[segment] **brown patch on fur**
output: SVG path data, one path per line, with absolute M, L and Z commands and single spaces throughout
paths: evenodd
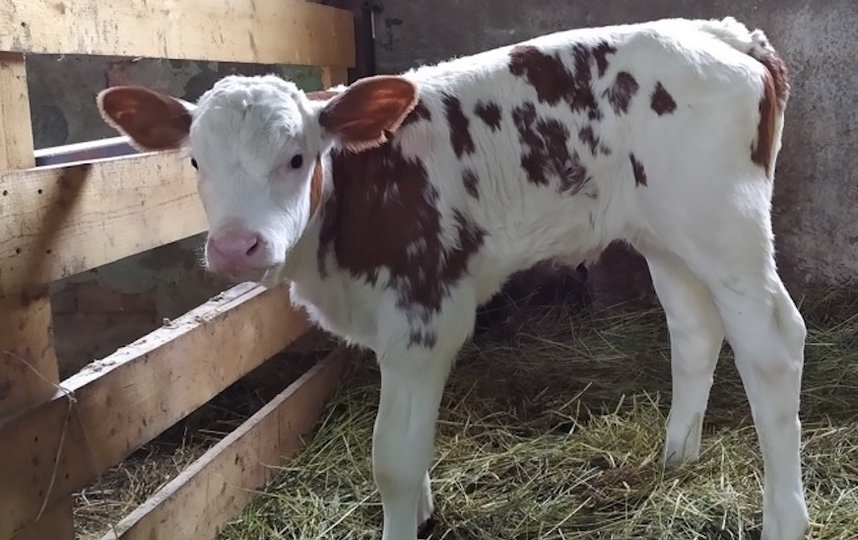
M 603 94 L 611 105 L 616 115 L 627 113 L 631 98 L 637 93 L 639 86 L 635 78 L 629 72 L 621 71 L 617 75 L 613 85 L 609 88 Z
M 442 233 L 437 190 L 430 182 L 423 162 L 418 159 L 406 159 L 394 145 L 386 145 L 356 153 L 334 149 L 331 154 L 333 190 L 322 211 L 322 222 L 317 255 L 320 274 L 325 277 L 328 257 L 331 252 L 338 265 L 356 278 L 362 278 L 371 284 L 376 284 L 382 268 L 389 272 L 389 280 L 383 286 L 398 291 L 398 305 L 413 324 L 412 333 L 416 335 L 427 328 L 431 320 L 431 313 L 438 311 L 450 288 L 466 274 L 469 260 L 482 246 L 485 232 L 459 212 L 455 214 L 456 228 L 452 235 L 455 241 L 452 248 L 442 245 L 442 237 L 451 235 Z M 420 339 L 412 339 L 413 344 L 431 346 L 434 342 L 429 334 L 423 333 Z
M 437 342 L 437 333 L 433 330 L 422 330 L 418 328 L 412 328 L 409 334 L 408 347 L 421 346 L 430 349 L 434 347 Z
M 573 46 L 574 74 L 569 71 L 557 53 L 550 55 L 543 52 L 533 45 L 518 45 L 511 50 L 509 68 L 513 75 L 526 79 L 535 90 L 539 101 L 553 106 L 564 100 L 574 112 L 587 112 L 590 119 L 599 119 L 602 115 L 595 98 L 592 87 L 591 62 L 596 62 L 600 70 L 603 62 L 606 70 L 607 66 L 605 55 L 609 51 L 597 48 L 598 55 L 594 57 L 594 50 L 581 44 Z
M 579 140 L 590 148 L 593 157 L 596 157 L 598 152 L 600 152 L 606 156 L 611 154 L 611 150 L 605 144 L 601 143 L 600 138 L 595 133 L 591 125 L 587 125 L 579 130 Z
M 598 137 L 595 134 L 591 126 L 587 125 L 579 130 L 579 140 L 584 144 L 589 146 L 592 154 L 596 157 L 599 141 Z
M 527 180 L 535 185 L 549 185 L 549 173 L 559 178 L 559 191 L 574 195 L 590 180 L 577 152 L 571 154 L 567 145 L 570 134 L 567 127 L 557 119 L 538 117 L 533 103 L 528 102 L 514 109 L 512 113 L 513 120 L 519 132 L 519 139 L 523 146 L 521 165 L 527 174 Z
M 557 54 L 552 56 L 544 53 L 532 45 L 518 45 L 511 50 L 509 68 L 511 73 L 516 76 L 525 78 L 536 91 L 539 101 L 551 105 L 556 105 L 570 93 L 575 85 L 573 77 Z
M 491 128 L 492 131 L 496 131 L 500 129 L 501 116 L 502 112 L 501 109 L 497 103 L 491 101 L 487 103 L 479 100 L 474 107 L 474 111 L 477 116 L 481 118 L 486 125 Z
M 445 110 L 450 132 L 450 138 L 452 146 L 457 158 L 461 158 L 465 154 L 473 154 L 475 150 L 474 142 L 469 131 L 469 121 L 462 109 L 460 100 L 454 96 L 446 95 L 443 100 Z
M 413 124 L 423 120 L 427 121 L 431 121 L 432 116 L 430 111 L 423 102 L 422 100 L 419 100 L 414 108 L 408 115 L 402 123 L 400 127 Z
M 774 149 L 776 124 L 778 112 L 777 105 L 777 92 L 772 76 L 767 73 L 764 78 L 764 90 L 759 103 L 759 110 L 760 118 L 758 123 L 756 143 L 751 146 L 751 158 L 754 163 L 764 168 L 767 176 L 771 177 L 771 168 Z
M 789 76 L 787 66 L 781 57 L 776 52 L 771 51 L 768 55 L 759 60 L 767 69 L 772 78 L 772 81 L 778 105 L 781 110 L 785 109 L 787 103 L 789 98 L 790 90 Z
M 598 62 L 598 58 L 594 58 L 592 49 L 583 45 L 577 44 L 573 48 L 573 54 L 575 70 L 575 85 L 573 89 L 573 97 L 569 104 L 575 112 L 579 112 L 588 111 L 588 117 L 592 120 L 598 120 L 602 118 L 602 113 L 596 100 L 592 85 L 592 76 L 590 66 L 592 60 Z
M 591 50 L 598 68 L 598 76 L 603 78 L 608 66 L 607 55 L 616 53 L 617 49 L 613 46 L 604 41 Z
M 651 95 L 651 109 L 656 112 L 660 116 L 672 113 L 675 111 L 677 105 L 672 96 L 665 88 L 661 82 L 657 82 L 656 86 Z
M 789 98 L 790 88 L 788 72 L 785 62 L 775 51 L 771 50 L 758 60 L 764 65 L 767 71 L 764 77 L 764 90 L 759 103 L 760 118 L 758 123 L 756 144 L 751 146 L 751 158 L 753 162 L 764 168 L 768 177 L 772 177 L 775 156 L 774 149 L 778 116 L 782 114 Z
M 464 170 L 462 177 L 466 190 L 470 195 L 476 199 L 479 199 L 478 184 L 478 178 L 473 170 L 468 168 Z
M 636 159 L 635 155 L 630 153 L 630 159 L 633 171 L 636 186 L 647 186 L 647 176 L 644 167 L 642 163 Z
M 521 159 L 521 165 L 527 174 L 528 181 L 536 185 L 548 185 L 548 179 L 546 178 L 542 160 L 545 153 L 544 143 L 533 127 L 536 120 L 536 113 L 535 106 L 531 103 L 526 103 L 513 109 L 512 118 L 519 132 L 519 139 L 524 147 Z

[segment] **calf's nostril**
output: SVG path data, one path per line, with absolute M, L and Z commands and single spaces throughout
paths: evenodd
M 259 239 L 257 238 L 248 249 L 246 252 L 246 256 L 251 256 L 258 251 L 258 249 L 260 245 Z

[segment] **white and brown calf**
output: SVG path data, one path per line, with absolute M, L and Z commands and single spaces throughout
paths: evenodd
M 731 343 L 750 401 L 765 465 L 763 539 L 798 540 L 809 525 L 800 469 L 799 394 L 806 326 L 776 272 L 769 207 L 788 91 L 785 66 L 763 35 L 729 18 L 720 21 L 674 20 L 561 32 L 394 76 L 373 77 L 312 95 L 276 77 L 224 77 L 194 105 L 138 87 L 112 87 L 98 97 L 105 118 L 144 150 L 187 147 L 199 172 L 199 190 L 210 224 L 205 260 L 211 272 L 270 284 L 289 279 L 294 299 L 325 329 L 376 352 L 383 379 L 373 443 L 374 474 L 384 505 L 384 540 L 412 540 L 433 507 L 428 471 L 439 404 L 452 361 L 473 329 L 476 308 L 495 294 L 512 273 L 550 259 L 579 263 L 618 238 L 630 242 L 646 257 L 669 324 L 672 352 L 673 389 L 664 460 L 673 465 L 698 459 L 702 424 L 719 349 L 725 336 Z

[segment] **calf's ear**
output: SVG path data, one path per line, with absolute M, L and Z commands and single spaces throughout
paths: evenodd
M 384 75 L 368 77 L 357 81 L 345 90 L 329 100 L 318 116 L 322 128 L 347 148 L 357 151 L 378 146 L 387 141 L 387 134 L 396 131 L 418 102 L 418 91 L 415 84 L 401 77 Z
M 116 86 L 101 91 L 97 97 L 97 104 L 103 119 L 116 130 L 130 138 L 133 146 L 143 151 L 153 151 L 178 149 L 185 143 L 190 129 L 194 105 L 140 86 Z

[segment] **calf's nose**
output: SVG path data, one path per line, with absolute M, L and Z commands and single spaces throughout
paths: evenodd
M 214 237 L 210 237 L 208 241 L 209 255 L 216 266 L 237 269 L 242 269 L 252 266 L 261 247 L 262 239 L 258 233 L 242 231 L 243 232 L 228 232 Z

